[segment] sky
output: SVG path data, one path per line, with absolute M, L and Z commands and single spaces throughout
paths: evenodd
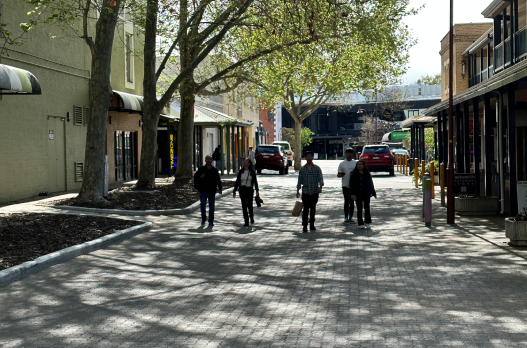
M 402 83 L 407 84 L 416 82 L 420 76 L 440 73 L 441 63 L 439 52 L 440 48 L 440 42 L 444 36 L 449 32 L 450 18 L 450 0 L 410 0 L 410 7 L 417 8 L 424 5 L 417 15 L 409 17 L 405 20 L 414 37 L 418 40 L 417 44 L 410 50 L 410 59 L 406 75 L 405 74 Z M 454 24 L 459 23 L 470 23 L 491 22 L 491 20 L 485 18 L 480 14 L 493 0 L 454 0 Z

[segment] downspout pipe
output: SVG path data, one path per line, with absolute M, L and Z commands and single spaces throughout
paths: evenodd
M 504 170 L 503 145 L 503 124 L 502 120 L 503 116 L 503 109 L 502 111 L 503 103 L 503 94 L 500 90 L 496 91 L 498 96 L 496 104 L 496 120 L 498 127 L 498 155 L 499 181 L 500 203 L 500 214 L 505 214 L 505 199 Z

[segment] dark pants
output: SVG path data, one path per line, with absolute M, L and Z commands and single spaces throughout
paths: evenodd
M 314 225 L 315 219 L 316 209 L 316 205 L 318 201 L 319 194 L 317 192 L 316 194 L 310 195 L 306 194 L 302 194 L 303 209 L 302 222 L 303 226 L 307 226 L 308 224 L 308 216 L 311 225 Z
M 351 198 L 350 189 L 347 187 L 342 187 L 342 190 L 344 198 L 344 214 L 346 218 L 351 218 L 353 217 L 354 209 L 354 202 Z
M 252 220 L 254 218 L 253 209 L 253 197 L 254 191 L 252 187 L 250 187 L 240 186 L 239 193 L 242 205 L 243 214 L 245 222 L 246 223 L 250 222 L 249 221 L 249 216 Z
M 357 222 L 359 226 L 364 224 L 365 223 L 371 223 L 370 202 L 371 197 L 365 197 L 357 196 L 356 205 L 357 203 Z M 365 216 L 364 221 L 362 215 L 363 204 L 364 206 Z
M 214 219 L 215 199 L 215 193 L 210 194 L 210 193 L 201 192 L 200 195 L 201 210 L 201 214 L 202 220 L 203 222 L 207 220 L 206 209 L 207 199 L 209 203 L 209 218 L 208 220 L 209 224 L 213 224 Z

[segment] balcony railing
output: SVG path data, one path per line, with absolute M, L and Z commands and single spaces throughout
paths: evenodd
M 527 56 L 527 26 L 525 26 L 525 27 L 519 30 L 516 34 L 516 60 L 518 60 L 526 56 Z
M 505 49 L 505 67 L 511 66 L 510 65 L 512 61 L 512 42 L 511 37 L 510 37 L 505 40 L 504 39 Z
M 504 42 L 502 42 L 494 47 L 494 55 L 495 67 L 495 71 L 498 71 L 504 68 Z

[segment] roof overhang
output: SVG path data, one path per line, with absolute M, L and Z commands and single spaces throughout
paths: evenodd
M 201 106 L 195 104 L 194 109 L 194 124 L 201 126 L 234 126 L 249 127 L 253 125 L 253 123 L 249 121 L 240 120 L 236 118 L 215 110 Z M 179 104 L 173 102 L 170 106 L 170 115 L 161 115 L 161 117 L 175 121 L 179 122 L 180 118 L 181 108 Z
M 0 95 L 41 95 L 41 87 L 39 82 L 35 76 L 29 71 L 6 65 L 0 63 Z
M 142 113 L 143 111 L 144 97 L 142 96 L 130 94 L 125 92 L 113 90 L 113 94 L 118 96 L 119 102 L 119 106 L 114 108 L 110 108 L 110 110 L 125 111 L 136 113 Z
M 472 44 L 462 53 L 462 56 L 466 56 L 470 54 L 474 54 L 476 52 L 480 50 L 492 42 L 493 38 L 493 27 L 492 27 L 484 34 Z
M 427 116 L 415 116 L 417 117 L 407 119 L 401 123 L 403 128 L 418 125 L 423 125 L 426 127 L 432 127 L 437 120 L 435 117 Z
M 508 0 L 494 0 L 481 14 L 486 18 L 492 18 L 492 19 L 499 15 L 506 7 L 510 5 L 510 1 Z

